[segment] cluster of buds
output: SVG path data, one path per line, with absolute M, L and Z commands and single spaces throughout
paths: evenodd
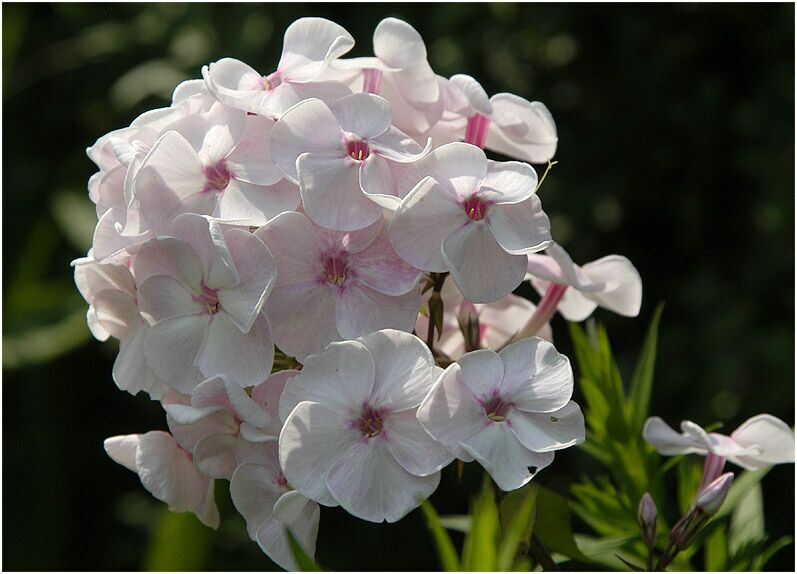
M 323 18 L 302 18 L 288 27 L 277 69 L 265 74 L 229 57 L 202 68 L 202 78 L 179 84 L 169 107 L 145 112 L 127 127 L 102 136 L 87 152 L 100 170 L 88 182 L 98 219 L 91 251 L 74 263 L 76 284 L 89 304 L 88 324 L 96 338 L 121 341 L 112 376 L 121 390 L 146 393 L 164 407 L 169 430 L 109 438 L 104 445 L 111 458 L 138 474 L 146 489 L 176 511 L 191 511 L 212 528 L 219 524 L 212 481 L 229 480 L 233 503 L 246 520 L 249 534 L 279 566 L 295 567 L 285 536 L 285 527 L 312 554 L 322 506 L 340 506 L 358 518 L 377 522 L 399 520 L 437 489 L 441 469 L 456 459 L 479 462 L 504 490 L 519 488 L 553 461 L 554 452 L 584 440 L 584 419 L 572 398 L 573 378 L 568 359 L 554 349 L 548 324 L 557 308 L 569 320 L 582 320 L 599 305 L 630 317 L 640 312 L 640 277 L 627 258 L 612 255 L 579 267 L 551 237 L 550 222 L 536 193 L 539 181 L 532 164 L 549 162 L 557 147 L 556 125 L 545 105 L 506 93 L 489 97 L 475 79 L 461 74 L 445 79 L 431 70 L 422 38 L 409 24 L 389 17 L 376 26 L 372 57 L 341 59 L 355 44 L 347 30 Z M 510 293 L 526 279 L 543 295 L 539 307 Z M 521 160 L 500 162 L 488 159 L 484 148 Z

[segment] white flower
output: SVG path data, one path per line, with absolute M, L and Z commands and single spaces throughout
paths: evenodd
M 506 491 L 519 488 L 531 480 L 534 475 L 553 461 L 553 452 L 584 441 L 585 433 L 584 418 L 578 405 L 570 400 L 573 388 L 573 376 L 568 359 L 557 352 L 553 345 L 540 338 L 520 340 L 497 353 L 486 349 L 467 353 L 443 372 L 418 410 L 418 419 L 427 431 L 461 459 L 467 461 L 476 460 L 487 470 L 501 489 Z
M 396 522 L 436 490 L 440 477 L 439 471 L 454 458 L 423 429 L 416 419 L 416 410 L 431 386 L 435 372 L 434 361 L 428 349 L 417 337 L 400 331 L 382 330 L 356 340 L 330 344 L 323 353 L 308 358 L 301 373 L 286 384 L 280 404 L 280 413 L 286 419 L 280 438 L 280 463 L 289 482 L 307 497 L 329 506 L 341 505 L 346 511 L 364 520 Z
M 256 114 L 277 118 L 290 107 L 298 102 L 311 97 L 333 99 L 351 93 L 346 87 L 336 82 L 316 82 L 331 61 L 349 51 L 354 45 L 354 40 L 345 29 L 331 21 L 321 18 L 302 18 L 292 23 L 285 32 L 282 53 L 277 70 L 264 77 L 247 65 L 235 59 L 225 58 L 203 68 L 202 73 L 209 91 L 221 102 L 226 105 Z
M 495 162 L 487 159 L 482 150 L 469 144 L 453 143 L 436 149 L 416 164 L 417 170 L 427 174 L 403 200 L 391 220 L 389 230 L 391 241 L 396 251 L 403 259 L 419 269 L 437 272 L 450 271 L 456 285 L 469 301 L 481 303 L 493 302 L 508 294 L 521 283 L 526 272 L 527 254 L 542 250 L 550 243 L 550 223 L 535 192 L 538 177 L 530 165 L 517 162 Z
M 162 431 L 152 431 L 147 433 L 112 437 L 105 440 L 104 447 L 109 456 L 116 462 L 138 474 L 143 485 L 154 497 L 168 504 L 170 510 L 174 512 L 193 512 L 203 524 L 215 529 L 219 523 L 219 515 L 213 495 L 213 480 L 201 474 L 192 461 L 191 454 L 180 447 L 170 434 Z
M 750 418 L 728 436 L 715 432 L 707 433 L 698 425 L 690 421 L 682 421 L 680 434 L 674 430 L 658 417 L 652 417 L 647 420 L 643 432 L 644 439 L 650 443 L 663 455 L 673 455 L 694 453 L 702 455 L 713 455 L 729 461 L 748 470 L 755 470 L 770 465 L 784 463 L 793 463 L 795 459 L 794 431 L 784 422 L 770 414 L 761 414 Z

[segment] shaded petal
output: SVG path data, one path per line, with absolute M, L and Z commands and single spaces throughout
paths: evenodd
M 487 160 L 487 173 L 480 187 L 479 194 L 492 203 L 499 204 L 509 204 L 522 202 L 530 198 L 535 192 L 538 182 L 536 171 L 528 164 L 514 161 L 502 162 Z
M 529 198 L 516 204 L 497 204 L 489 206 L 487 222 L 496 240 L 503 249 L 509 253 L 516 254 L 524 254 L 535 253 L 548 247 L 552 241 L 550 231 L 550 221 L 547 215 L 543 210 L 538 196 L 534 194 Z
M 256 71 L 243 62 L 230 58 L 224 58 L 203 68 L 202 73 L 208 89 L 218 101 L 231 107 L 257 114 L 262 108 L 265 101 L 269 96 L 269 92 L 265 90 L 262 76 Z
M 382 218 L 382 209 L 362 193 L 359 181 L 359 162 L 344 156 L 330 156 L 311 153 L 302 153 L 296 162 L 300 186 L 300 190 L 305 212 L 315 223 L 329 229 L 348 231 L 363 229 Z
M 504 376 L 504 367 L 499 353 L 486 349 L 481 349 L 464 354 L 458 361 L 462 369 L 459 377 L 462 382 L 471 392 L 476 399 L 486 401 L 496 396 L 501 387 L 501 382 Z
M 194 462 L 201 473 L 208 477 L 229 480 L 238 465 L 235 449 L 238 440 L 235 436 L 227 434 L 216 434 L 200 440 L 196 445 L 193 452 Z
M 149 168 L 158 174 L 162 179 L 163 183 L 181 199 L 200 192 L 204 189 L 206 177 L 203 170 L 203 165 L 197 153 L 188 141 L 182 135 L 175 131 L 169 131 L 159 138 L 145 158 L 139 171 Z
M 506 155 L 534 163 L 545 163 L 555 155 L 558 140 L 556 126 L 548 109 L 540 102 L 531 102 L 512 94 L 503 93 L 494 95 L 490 100 L 493 108 L 490 125 L 484 147 Z
M 795 459 L 795 452 L 794 431 L 783 421 L 769 414 L 762 414 L 750 418 L 732 433 L 731 438 L 744 447 L 757 447 L 761 450 L 760 454 L 749 456 L 735 456 L 730 460 L 747 468 L 753 469 L 766 465 L 786 463 L 793 463 Z
M 164 275 L 151 276 L 141 283 L 138 292 L 138 298 L 141 311 L 152 323 L 171 317 L 190 315 L 200 315 L 206 312 L 204 306 L 195 300 L 192 294 L 186 290 L 182 284 L 172 277 Z
M 663 455 L 671 455 L 695 453 L 706 455 L 708 451 L 707 444 L 699 435 L 689 434 L 679 434 L 668 425 L 659 417 L 649 417 L 646 422 L 643 431 L 643 438 L 652 445 Z
M 473 459 L 461 448 L 461 443 L 482 429 L 487 423 L 483 407 L 477 401 L 462 379 L 462 368 L 457 362 L 447 368 L 437 379 L 431 390 L 418 409 L 416 417 L 428 432 L 458 458 Z
M 296 162 L 301 154 L 309 152 L 322 157 L 345 157 L 345 148 L 343 144 L 343 134 L 335 116 L 326 104 L 318 99 L 309 99 L 294 106 L 284 113 L 271 130 L 269 146 L 272 160 L 287 177 L 298 183 L 299 179 Z
M 150 327 L 142 321 L 141 325 L 132 332 L 129 337 L 120 342 L 119 352 L 113 365 L 112 374 L 113 380 L 121 390 L 125 390 L 134 395 L 143 390 L 147 392 L 152 399 L 159 400 L 169 388 L 163 382 L 158 379 L 146 363 L 144 353 L 144 343 Z
M 206 315 L 190 315 L 170 318 L 160 321 L 150 328 L 144 343 L 144 353 L 147 364 L 158 378 L 169 386 L 189 394 L 197 384 L 205 378 L 193 364 L 202 345 L 210 318 Z
M 335 410 L 327 408 L 317 403 L 305 401 L 300 403 L 292 410 L 283 427 L 279 440 L 280 462 L 285 476 L 293 487 L 309 498 L 327 506 L 334 506 L 338 504 L 328 490 L 325 479 L 327 475 L 348 450 L 361 438 L 360 433 L 351 427 L 347 416 Z
M 201 261 L 205 285 L 212 289 L 220 289 L 234 285 L 240 280 L 232 257 L 226 244 L 223 228 L 219 223 L 193 213 L 180 214 L 172 223 L 169 234 L 190 244 Z
M 448 237 L 466 225 L 468 219 L 462 207 L 449 195 L 445 193 L 437 181 L 429 177 L 419 182 L 401 203 L 389 223 L 389 236 L 394 249 L 403 259 L 415 267 L 426 271 L 443 272 L 449 269 L 441 253 L 441 246 Z
M 301 361 L 309 354 L 322 351 L 330 342 L 341 340 L 337 325 L 337 290 L 326 284 L 320 285 L 315 281 L 300 283 L 275 288 L 266 301 L 265 310 L 271 326 L 275 343 L 279 349 L 290 356 L 295 357 Z
M 344 285 L 337 300 L 336 311 L 336 318 L 337 328 L 342 337 L 348 339 L 356 338 L 381 329 L 396 329 L 404 331 L 411 331 L 415 322 L 420 302 L 420 290 L 412 290 L 405 294 L 395 296 L 385 295 L 364 285 L 352 281 Z
M 410 24 L 396 18 L 385 18 L 377 26 L 373 35 L 373 50 L 375 55 L 387 65 L 394 68 L 405 68 L 426 61 L 427 54 L 425 45 L 421 36 Z
M 375 367 L 374 385 L 369 404 L 375 408 L 386 407 L 392 412 L 402 411 L 416 407 L 421 403 L 432 386 L 434 360 L 428 348 L 419 338 L 409 333 L 388 329 L 362 336 L 359 340 L 369 351 L 373 359 Z
M 167 237 L 150 240 L 142 246 L 136 255 L 133 266 L 134 274 L 138 285 L 142 285 L 149 277 L 161 275 L 171 277 L 180 282 L 182 286 L 194 295 L 199 295 L 203 274 L 201 262 L 191 245 L 179 239 Z
M 549 465 L 553 460 L 554 456 L 552 452 L 538 453 L 526 449 L 518 440 L 506 424 L 502 423 L 494 423 L 486 426 L 480 431 L 463 442 L 463 446 L 488 472 L 501 490 L 508 491 L 519 488 L 526 484 L 542 469 Z
M 463 74 L 458 74 L 453 76 L 449 79 L 449 83 L 464 95 L 472 109 L 468 111 L 468 115 L 475 113 L 479 113 L 485 116 L 490 116 L 493 111 L 492 103 L 480 83 L 470 76 Z
M 507 425 L 523 446 L 536 452 L 545 452 L 563 449 L 583 442 L 585 438 L 585 424 L 583 415 L 578 405 L 570 400 L 562 409 L 548 413 L 531 413 L 515 409 L 511 410 L 506 420 Z
M 631 262 L 626 258 L 618 255 L 609 255 L 593 262 L 585 264 L 581 269 L 594 283 L 603 285 L 603 290 L 586 295 L 601 306 L 621 315 L 631 317 L 637 316 L 640 310 L 642 297 L 642 283 L 638 272 Z
M 482 149 L 467 143 L 455 142 L 437 148 L 421 160 L 423 169 L 426 174 L 434 178 L 452 198 L 462 199 L 470 197 L 478 188 L 488 173 L 488 166 L 487 159 Z
M 225 375 L 242 387 L 252 386 L 263 381 L 271 371 L 274 355 L 274 348 L 268 323 L 264 315 L 259 314 L 248 333 L 242 333 L 223 310 L 213 317 L 206 331 L 206 335 L 201 348 L 196 357 L 195 363 L 205 377 L 212 377 L 218 375 Z
M 420 271 L 403 261 L 394 250 L 388 235 L 387 225 L 384 225 L 379 234 L 365 249 L 353 255 L 349 260 L 349 267 L 359 282 L 381 293 L 388 295 L 402 295 L 416 288 L 421 275 Z
M 469 301 L 476 303 L 487 303 L 495 301 L 507 295 L 521 283 L 525 274 L 527 263 L 526 256 L 509 254 L 499 245 L 488 226 L 480 223 L 473 223 L 460 227 L 445 239 L 442 246 L 442 255 L 458 288 Z
M 279 64 L 278 70 L 286 74 L 287 78 L 294 82 L 306 82 L 317 78 L 324 70 L 330 62 L 348 52 L 355 44 L 353 37 L 341 26 L 327 19 L 314 17 L 305 17 L 295 21 L 285 30 L 282 53 Z
M 397 413 L 391 414 L 384 419 L 384 427 L 383 431 L 388 448 L 399 464 L 409 473 L 418 476 L 427 476 L 439 471 L 453 461 L 454 457 L 442 444 L 438 442 L 425 430 L 416 417 L 416 410 L 412 409 Z
M 277 267 L 277 279 L 276 288 L 309 282 L 313 282 L 323 275 L 323 265 L 321 261 L 321 249 L 316 228 L 305 214 L 293 212 L 287 212 L 278 216 L 255 232 L 256 236 L 264 242 L 275 259 Z
M 359 341 L 345 341 L 330 344 L 323 353 L 307 357 L 302 371 L 286 383 L 280 400 L 279 411 L 281 420 L 286 420 L 291 412 L 301 401 L 312 401 L 322 404 L 325 409 L 347 416 L 358 411 L 371 395 L 374 384 L 375 367 L 373 358 L 367 348 Z
M 361 519 L 376 522 L 396 522 L 419 505 L 432 494 L 439 484 L 440 474 L 436 473 L 425 477 L 414 476 L 401 467 L 390 451 L 385 441 L 377 438 L 357 442 L 341 457 L 329 472 L 326 481 L 330 492 L 335 499 L 346 511 Z
M 504 369 L 504 375 L 501 387 L 501 394 L 511 399 L 516 408 L 525 411 L 547 413 L 563 408 L 572 396 L 574 384 L 573 372 L 568 358 L 558 352 L 552 344 L 540 338 L 533 337 L 518 341 L 508 346 L 499 353 Z

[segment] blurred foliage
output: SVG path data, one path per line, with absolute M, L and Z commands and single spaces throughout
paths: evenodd
M 199 77 L 201 65 L 225 56 L 238 58 L 265 72 L 278 62 L 283 30 L 298 17 L 318 14 L 346 26 L 359 42 L 350 56 L 368 55 L 373 28 L 385 16 L 401 17 L 417 28 L 427 42 L 430 63 L 439 74 L 470 73 L 491 93 L 507 91 L 547 103 L 557 122 L 561 143 L 556 165 L 540 193 L 558 239 L 580 263 L 614 252 L 628 256 L 641 272 L 646 292 L 641 317 L 650 317 L 655 302 L 667 300 L 667 313 L 659 334 L 659 366 L 651 396 L 653 412 L 669 421 L 724 422 L 727 431 L 760 411 L 794 422 L 794 5 L 785 4 L 562 5 L 556 4 L 4 4 L 3 9 L 3 217 L 4 519 L 5 569 L 137 569 L 159 521 L 161 504 L 148 497 L 133 474 L 109 461 L 102 450 L 103 437 L 165 427 L 159 407 L 142 397 L 132 398 L 114 388 L 110 373 L 116 346 L 92 341 L 84 321 L 85 305 L 72 284 L 70 261 L 86 254 L 93 216 L 85 185 L 94 168 L 83 151 L 100 135 L 126 125 L 145 110 L 166 105 L 174 86 L 182 79 Z M 418 510 L 396 525 L 372 525 L 325 508 L 317 551 L 319 563 L 331 569 L 427 569 L 436 561 L 432 538 L 420 536 L 424 518 Z M 273 566 L 247 537 L 242 521 L 228 505 L 204 568 L 261 571 Z M 775 467 L 762 493 L 767 532 L 775 541 L 794 532 L 794 466 Z M 598 313 L 613 338 L 617 371 L 629 375 L 646 322 Z M 432 501 L 445 515 L 466 513 L 468 493 L 479 491 L 479 476 L 468 467 L 460 483 L 453 468 L 446 472 Z M 535 481 L 564 495 L 569 476 L 596 476 L 601 465 L 583 453 L 565 453 Z M 574 356 L 563 322 L 553 325 L 559 350 Z M 793 557 L 781 551 L 767 567 L 793 570 Z M 713 533 L 713 549 L 733 529 Z M 662 488 L 674 497 L 676 481 L 665 480 Z M 710 559 L 721 565 L 731 559 L 713 552 Z M 592 542 L 578 539 L 584 553 Z

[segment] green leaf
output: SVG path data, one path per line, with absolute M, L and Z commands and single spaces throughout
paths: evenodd
M 213 531 L 203 525 L 192 513 L 176 513 L 169 511 L 167 507 L 163 505 L 160 517 L 153 531 L 144 559 L 143 570 L 148 571 L 199 571 L 205 569 L 211 548 Z
M 761 571 L 770 559 L 780 550 L 792 544 L 794 540 L 791 536 L 783 536 L 769 546 L 754 559 L 751 570 L 756 571 Z
M 690 458 L 684 458 L 677 467 L 678 483 L 678 508 L 681 515 L 685 515 L 694 502 L 701 480 L 702 474 L 702 466 Z
M 704 546 L 705 557 L 704 562 L 706 571 L 723 571 L 727 570 L 728 558 L 728 548 L 725 524 L 719 524 L 706 538 Z
M 460 571 L 458 556 L 452 540 L 445 530 L 438 514 L 429 501 L 425 500 L 420 506 L 425 516 L 427 524 L 433 536 L 438 555 L 442 568 L 448 572 Z
M 471 517 L 468 515 L 448 515 L 446 516 L 440 517 L 440 523 L 445 529 L 464 533 L 470 532 L 471 522 Z
M 764 540 L 766 535 L 764 529 L 763 497 L 760 482 L 750 488 L 739 501 L 732 513 L 728 538 L 728 547 L 731 553 L 737 553 L 743 546 Z
M 556 552 L 575 560 L 589 562 L 588 558 L 582 553 L 575 541 L 571 524 L 571 513 L 567 499 L 555 492 L 541 486 L 535 485 L 537 491 L 536 504 L 536 526 L 534 533 L 543 545 L 551 552 Z
M 466 536 L 463 549 L 462 570 L 471 572 L 475 571 L 483 572 L 496 570 L 497 552 L 499 533 L 499 515 L 495 500 L 494 490 L 489 476 L 485 474 L 482 490 L 478 496 L 473 501 L 471 514 L 472 518 L 471 530 Z
M 528 551 L 535 523 L 535 504 L 538 491 L 528 486 L 508 493 L 501 502 L 500 509 L 501 523 L 503 527 L 502 539 L 498 552 L 497 571 L 509 571 L 518 560 L 522 560 Z
M 664 303 L 659 303 L 650 322 L 645 340 L 630 384 L 629 397 L 630 418 L 632 423 L 632 427 L 641 431 L 648 416 L 657 349 L 659 324 L 664 307 Z
M 324 571 L 304 549 L 287 527 L 285 528 L 285 532 L 288 542 L 291 551 L 297 564 L 299 571 Z

